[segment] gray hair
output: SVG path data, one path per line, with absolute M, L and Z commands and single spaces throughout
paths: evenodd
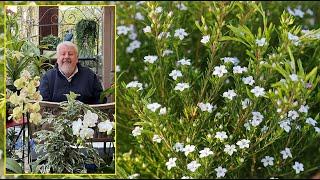
M 56 49 L 57 53 L 58 56 L 60 47 L 66 45 L 64 46 L 73 47 L 74 48 L 77 55 L 78 57 L 78 50 L 77 45 L 76 45 L 73 43 L 69 41 L 64 41 L 58 44 Z

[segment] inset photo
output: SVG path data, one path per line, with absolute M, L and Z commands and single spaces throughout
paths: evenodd
M 115 174 L 115 92 L 115 13 L 116 7 L 112 5 L 100 6 L 92 5 L 80 6 L 53 6 L 5 6 L 5 45 L 6 87 L 6 145 L 5 154 L 6 174 Z

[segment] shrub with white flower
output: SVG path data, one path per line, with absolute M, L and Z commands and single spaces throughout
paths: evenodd
M 307 178 L 317 171 L 320 159 L 316 154 L 320 138 L 319 115 L 320 96 L 319 91 L 319 69 L 317 61 L 320 57 L 318 51 L 320 47 L 319 38 L 320 31 L 317 22 L 312 27 L 307 19 L 295 18 L 287 12 L 288 3 L 292 5 L 297 2 L 287 2 L 283 4 L 276 2 L 147 2 L 139 6 L 127 1 L 126 6 L 122 6 L 118 17 L 122 24 L 128 27 L 137 11 L 146 19 L 137 21 L 136 26 L 137 38 L 142 44 L 130 54 L 124 52 L 131 41 L 123 35 L 117 39 L 117 64 L 121 66 L 121 72 L 117 80 L 117 119 L 119 124 L 118 157 L 119 176 L 125 178 L 135 173 L 140 174 L 139 178 L 163 178 L 168 179 L 193 178 L 201 179 L 226 178 L 230 179 L 249 178 Z M 138 91 L 125 86 L 132 81 L 132 77 L 137 77 L 141 83 L 149 85 Z M 300 8 L 304 13 L 309 7 L 314 13 L 318 3 L 313 3 L 314 9 L 304 3 Z M 151 33 L 143 33 L 146 26 L 151 26 Z M 157 60 L 145 59 L 147 55 L 157 56 Z M 157 7 L 162 7 L 162 13 L 154 13 Z M 302 17 L 317 18 L 313 15 L 306 14 Z M 295 161 L 303 164 L 303 169 L 300 164 L 295 166 Z M 289 7 L 294 11 L 297 5 Z M 130 11 L 130 17 L 125 14 Z M 129 61 L 133 57 L 136 61 Z
M 77 95 L 72 92 L 67 95 L 68 102 L 61 102 L 62 113 L 45 116 L 38 125 L 49 124 L 51 128 L 49 129 L 43 129 L 34 133 L 36 145 L 34 146 L 37 153 L 41 152 L 37 158 L 45 161 L 37 165 L 35 172 L 48 172 L 44 170 L 48 166 L 52 167 L 47 171 L 54 173 L 86 173 L 86 164 L 93 164 L 98 167 L 110 166 L 111 164 L 107 163 L 99 154 L 96 149 L 93 148 L 92 141 L 95 136 L 95 132 L 102 133 L 111 137 L 114 136 L 115 131 L 114 122 L 111 121 L 106 113 L 91 107 L 76 100 Z M 58 156 L 62 158 L 57 159 Z

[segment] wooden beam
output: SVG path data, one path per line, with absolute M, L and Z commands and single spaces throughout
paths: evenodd
M 102 76 L 103 78 L 103 85 L 104 89 L 110 88 L 113 84 L 115 75 L 114 76 L 115 70 L 115 6 L 104 6 L 103 9 L 104 9 L 103 20 L 103 50 L 102 54 L 103 60 L 102 64 L 103 64 Z M 114 102 L 114 96 L 112 96 L 111 99 L 109 98 L 108 102 Z

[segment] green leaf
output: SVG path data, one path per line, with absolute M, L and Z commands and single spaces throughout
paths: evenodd
M 293 68 L 293 72 L 296 73 L 295 62 L 293 55 L 289 46 L 287 48 L 291 61 L 291 65 L 290 63 L 292 70 Z
M 317 67 L 316 67 L 314 68 L 313 69 L 313 70 L 307 74 L 306 79 L 304 80 L 308 81 L 310 79 L 312 83 L 316 77 L 317 73 Z
M 248 47 L 250 47 L 250 45 L 241 39 L 236 37 L 224 36 L 220 38 L 220 41 L 236 41 L 241 43 L 247 46 Z
M 6 161 L 6 169 L 7 169 L 15 173 L 20 174 L 22 173 L 22 168 L 19 163 L 15 160 L 11 158 L 7 158 Z

